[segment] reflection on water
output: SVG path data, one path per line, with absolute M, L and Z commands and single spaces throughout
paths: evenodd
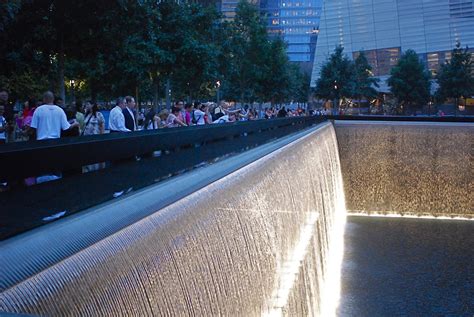
M 339 316 L 474 316 L 474 252 L 472 248 L 474 239 L 474 222 L 469 221 L 365 217 L 348 217 L 345 236 L 345 253 L 343 265 L 341 305 L 339 309 Z

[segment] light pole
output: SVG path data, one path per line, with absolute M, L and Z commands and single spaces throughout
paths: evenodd
M 221 82 L 218 80 L 216 83 L 217 91 L 216 95 L 217 103 L 218 104 L 219 104 L 220 98 L 220 90 Z
M 165 90 L 166 102 L 166 107 L 167 109 L 171 109 L 171 89 L 170 80 L 168 79 L 167 78 Z
M 75 80 L 73 79 L 70 80 L 71 92 L 71 103 L 74 102 L 75 102 L 75 88 L 74 90 Z
M 191 83 L 187 82 L 187 87 L 188 93 L 187 102 L 190 103 L 191 101 L 191 95 L 190 84 Z

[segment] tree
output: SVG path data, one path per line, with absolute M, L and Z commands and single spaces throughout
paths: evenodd
M 444 63 L 440 68 L 437 78 L 439 88 L 436 93 L 436 97 L 442 102 L 448 98 L 455 98 L 457 103 L 458 98 L 465 96 L 470 96 L 474 94 L 474 85 L 473 68 L 474 62 L 467 46 L 465 49 L 461 49 L 461 44 L 458 42 L 452 51 L 451 60 Z
M 221 83 L 220 92 L 228 98 L 243 101 L 268 101 L 281 102 L 304 90 L 300 85 L 299 75 L 291 66 L 286 55 L 286 45 L 282 39 L 270 40 L 257 7 L 245 1 L 239 3 L 235 20 L 231 22 L 221 20 L 215 8 L 209 6 L 205 8 L 197 4 L 149 0 L 131 1 L 85 0 L 68 3 L 56 0 L 10 0 L 0 3 L 0 39 L 4 45 L 0 46 L 0 85 L 10 89 L 12 99 L 38 96 L 46 87 L 64 96 L 68 85 L 72 79 L 78 84 L 74 95 L 97 100 L 108 100 L 119 95 L 135 94 L 158 101 L 161 89 L 173 85 L 173 95 L 180 97 L 198 98 L 213 96 L 216 92 L 217 82 Z
M 237 7 L 235 20 L 230 24 L 229 41 L 227 44 L 230 51 L 228 57 L 227 63 L 230 63 L 224 76 L 225 78 L 222 89 L 226 97 L 242 101 L 254 101 L 263 95 L 263 83 L 267 77 L 268 67 L 268 56 L 270 49 L 270 44 L 264 23 L 261 19 L 258 9 L 255 5 L 251 4 L 246 1 L 240 1 Z
M 65 4 L 64 1 L 44 0 L 21 1 L 21 6 L 17 6 L 15 14 L 10 22 L 6 24 L 4 32 L 1 32 L 3 45 L 0 49 L 0 65 L 6 77 L 11 78 L 16 76 L 25 77 L 25 74 L 33 74 L 37 81 L 45 81 L 51 90 L 64 94 L 64 81 L 67 64 L 74 60 L 84 62 L 97 59 L 96 53 L 99 49 L 103 50 L 109 47 L 109 43 L 103 40 L 108 33 L 104 30 L 109 26 L 101 18 L 112 12 L 116 12 L 116 8 L 111 6 L 109 1 L 101 0 L 87 0 Z M 12 91 L 14 97 L 25 96 L 26 91 Z M 16 1 L 8 1 L 12 3 Z
M 373 98 L 377 96 L 377 90 L 373 87 L 379 87 L 378 83 L 378 79 L 373 77 L 372 68 L 368 62 L 364 52 L 360 52 L 354 62 L 354 80 L 353 95 L 358 101 L 359 113 L 360 111 L 360 99 L 364 97 L 367 98 Z
M 287 84 L 288 94 L 286 98 L 287 99 L 301 103 L 305 103 L 308 102 L 310 91 L 310 82 L 311 78 L 309 74 L 301 71 L 300 67 L 296 64 L 290 64 L 288 68 L 289 76 L 289 81 Z
M 13 20 L 16 14 L 19 10 L 21 7 L 21 0 L 10 0 L 8 1 L 1 1 L 0 4 L 0 32 L 3 32 L 8 24 Z
M 290 68 L 288 57 L 286 53 L 286 43 L 279 37 L 268 43 L 268 47 L 262 54 L 265 59 L 264 63 L 262 64 L 263 70 L 260 86 L 262 89 L 258 92 L 261 94 L 260 99 L 263 101 L 270 101 L 273 103 L 281 103 L 288 99 L 294 89 L 296 82 L 292 80 L 292 72 L 293 68 Z
M 180 91 L 182 96 L 186 96 L 192 99 L 196 97 L 206 97 L 209 92 L 208 88 L 218 81 L 218 56 L 220 49 L 215 35 L 219 30 L 219 15 L 215 8 L 209 6 L 204 8 L 200 5 L 194 5 L 183 6 L 182 20 L 186 17 L 186 21 L 180 22 L 184 36 L 183 43 L 176 52 L 176 62 L 173 82 L 177 87 L 181 87 Z
M 338 105 L 341 97 L 352 96 L 354 89 L 354 69 L 353 64 L 345 54 L 343 54 L 343 46 L 337 46 L 333 54 L 332 53 L 327 62 L 321 67 L 321 75 L 316 84 L 316 96 L 322 98 L 334 100 L 334 110 L 336 110 L 336 105 Z
M 430 100 L 430 89 L 431 85 L 430 78 L 430 73 L 425 68 L 415 51 L 411 50 L 407 50 L 402 56 L 396 66 L 391 71 L 391 75 L 388 81 L 391 91 L 398 101 L 404 112 L 409 108 L 422 106 Z

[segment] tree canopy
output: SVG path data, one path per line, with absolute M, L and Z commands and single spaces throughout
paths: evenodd
M 0 39 L 4 45 L 0 46 L 0 85 L 10 90 L 12 98 L 27 98 L 49 88 L 63 96 L 70 90 L 69 81 L 75 80 L 76 95 L 101 100 L 139 91 L 142 97 L 157 102 L 164 94 L 164 89 L 169 83 L 175 98 L 210 98 L 216 94 L 216 81 L 222 82 L 221 93 L 224 98 L 249 101 L 269 101 L 278 102 L 301 97 L 301 83 L 306 79 L 288 60 L 285 50 L 287 46 L 281 38 L 269 39 L 258 9 L 245 1 L 239 3 L 235 19 L 231 22 L 223 20 L 214 6 L 153 0 L 127 1 L 88 0 L 72 2 L 49 0 L 7 0 L 0 3 Z
M 362 97 L 369 98 L 375 98 L 377 95 L 377 90 L 373 87 L 379 87 L 378 83 L 379 81 L 377 78 L 373 77 L 372 68 L 368 62 L 364 52 L 360 52 L 354 62 L 354 79 L 353 90 L 352 95 L 360 100 Z
M 316 95 L 321 98 L 338 100 L 342 97 L 348 97 L 353 95 L 354 89 L 354 66 L 352 62 L 343 52 L 343 46 L 337 46 L 333 54 L 331 54 L 326 63 L 321 67 L 321 74 L 316 84 Z
M 420 60 L 416 52 L 412 50 L 407 50 L 401 57 L 397 65 L 392 68 L 390 77 L 388 81 L 391 91 L 402 107 L 407 108 L 418 106 L 422 106 L 430 100 L 430 89 L 431 85 L 430 78 L 430 74 L 426 69 L 424 65 Z
M 460 43 L 457 43 L 456 47 L 452 50 L 451 56 L 451 60 L 446 62 L 441 66 L 437 77 L 439 88 L 437 91 L 436 96 L 441 102 L 449 98 L 457 98 L 470 96 L 474 95 L 474 82 L 473 69 L 474 61 L 468 47 L 462 49 Z

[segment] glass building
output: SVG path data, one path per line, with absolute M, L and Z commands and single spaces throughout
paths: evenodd
M 269 35 L 282 36 L 288 46 L 287 50 L 290 61 L 304 63 L 310 63 L 311 68 L 314 56 L 314 52 L 319 32 L 319 24 L 322 7 L 322 0 L 260 0 L 260 10 L 267 20 L 267 27 Z
M 301 67 L 310 73 L 313 65 L 314 56 L 319 30 L 319 24 L 322 8 L 322 0 L 246 0 L 258 6 L 265 22 L 270 36 L 282 36 L 284 40 L 288 45 L 287 52 L 290 62 L 299 62 Z M 237 6 L 240 0 L 221 0 L 217 3 L 225 20 L 232 20 L 235 16 Z
M 391 68 L 396 65 L 402 53 L 409 49 L 415 50 L 434 76 L 442 63 L 450 58 L 451 51 L 459 41 L 464 48 L 467 44 L 472 50 L 474 46 L 474 0 L 324 0 L 320 25 L 320 32 L 316 48 L 312 75 L 311 86 L 314 87 L 319 77 L 321 66 L 337 45 L 342 45 L 347 55 L 355 60 L 360 51 L 364 51 L 373 69 L 374 74 L 382 79 L 388 78 Z M 379 90 L 389 91 L 384 80 Z
M 234 18 L 236 14 L 236 9 L 239 2 L 239 0 L 221 0 L 220 3 L 220 10 L 224 18 L 225 19 L 230 20 L 234 19 Z M 248 1 L 250 2 L 255 4 L 255 2 L 253 1 Z

